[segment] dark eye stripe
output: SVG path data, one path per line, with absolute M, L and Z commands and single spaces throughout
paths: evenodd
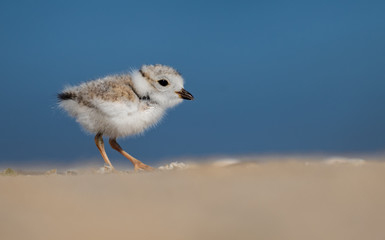
M 169 84 L 167 80 L 162 79 L 157 82 L 162 86 L 167 86 Z

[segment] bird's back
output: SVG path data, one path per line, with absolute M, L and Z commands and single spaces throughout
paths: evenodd
M 90 107 L 95 107 L 90 103 L 96 100 L 101 100 L 110 102 L 125 101 L 135 101 L 137 97 L 132 87 L 132 81 L 129 75 L 115 75 L 83 83 L 78 86 L 66 88 L 62 93 L 58 94 L 59 100 L 63 101 L 68 100 L 72 100 L 77 102 L 78 104 Z

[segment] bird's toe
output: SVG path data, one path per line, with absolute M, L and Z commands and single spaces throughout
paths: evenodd
M 152 171 L 155 169 L 153 168 L 152 167 L 140 162 L 140 163 L 135 164 L 134 167 L 135 171 Z

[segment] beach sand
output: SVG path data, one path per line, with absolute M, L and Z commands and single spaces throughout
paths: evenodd
M 312 239 L 350 239 L 385 239 L 385 162 L 379 161 L 344 160 L 332 159 L 325 161 L 284 160 L 257 162 L 239 162 L 224 161 L 213 164 L 197 164 L 190 168 L 178 170 L 169 170 L 144 173 L 123 172 L 119 174 L 103 174 L 86 171 L 79 171 L 57 174 L 53 171 L 48 174 L 29 175 L 26 173 L 15 175 L 11 172 L 0 176 L 0 239 L 57 239 L 187 239 Z

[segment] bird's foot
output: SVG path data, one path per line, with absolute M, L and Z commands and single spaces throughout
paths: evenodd
M 155 169 L 141 162 L 138 162 L 134 164 L 134 167 L 135 171 L 152 171 Z
M 104 167 L 101 167 L 97 172 L 102 174 L 117 173 L 117 169 L 116 171 L 115 168 L 111 166 L 107 165 L 104 165 Z

